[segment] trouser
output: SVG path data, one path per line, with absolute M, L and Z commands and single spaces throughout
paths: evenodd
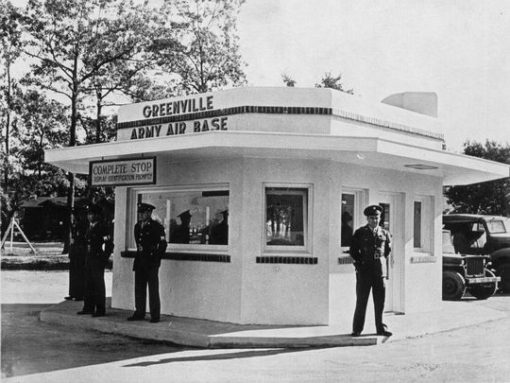
M 85 290 L 83 311 L 92 312 L 103 314 L 105 313 L 105 288 L 104 273 L 105 267 L 103 262 L 95 260 L 90 262 L 88 259 L 85 268 Z
M 371 289 L 373 298 L 376 330 L 378 332 L 384 331 L 384 325 L 382 320 L 385 298 L 385 285 L 382 275 L 376 270 L 372 270 L 361 270 L 356 272 L 356 292 L 357 296 L 356 305 L 353 321 L 353 332 L 360 333 L 363 331 L 367 304 Z
M 69 255 L 70 259 L 69 268 L 69 296 L 76 299 L 83 299 L 85 294 L 85 280 L 86 276 L 85 263 L 86 249 L 82 247 L 78 246 L 71 246 Z
M 159 279 L 158 277 L 159 267 L 151 267 L 143 268 L 141 267 L 135 271 L 135 316 L 144 318 L 146 310 L 146 303 L 147 285 L 149 292 L 149 303 L 151 319 L 160 319 L 160 308 L 159 285 Z

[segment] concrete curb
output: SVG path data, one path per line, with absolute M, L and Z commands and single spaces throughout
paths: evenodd
M 186 346 L 205 348 L 300 348 L 315 347 L 319 348 L 353 346 L 365 346 L 379 344 L 385 338 L 374 335 L 368 335 L 357 337 L 352 337 L 347 334 L 337 334 L 336 329 L 326 326 L 314 326 L 306 327 L 243 325 L 169 316 L 162 316 L 161 321 L 155 324 L 144 321 L 137 321 L 129 322 L 125 319 L 132 314 L 128 311 L 108 308 L 106 316 L 94 318 L 89 315 L 75 315 L 82 307 L 82 302 L 65 301 L 40 312 L 39 319 L 44 322 L 53 324 L 109 333 L 147 340 L 160 341 Z
M 484 307 L 473 301 L 443 302 L 436 311 L 403 315 L 385 315 L 385 321 L 395 336 L 389 338 L 370 334 L 354 337 L 342 332 L 342 328 L 333 326 L 279 326 L 245 325 L 163 315 L 159 323 L 150 323 L 146 321 L 127 322 L 126 318 L 131 315 L 131 311 L 108 308 L 106 316 L 94 318 L 89 315 L 75 315 L 83 307 L 81 302 L 65 301 L 41 311 L 39 317 L 41 321 L 53 324 L 122 335 L 134 338 L 172 343 L 184 346 L 207 348 L 318 348 L 374 345 L 449 331 L 503 318 L 506 313 Z M 109 306 L 109 297 L 106 302 Z

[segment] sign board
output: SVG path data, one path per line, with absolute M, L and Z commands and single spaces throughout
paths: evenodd
M 91 161 L 89 167 L 89 182 L 91 186 L 114 186 L 137 185 L 156 184 L 156 157 L 143 157 L 141 158 L 133 158 L 117 160 Z

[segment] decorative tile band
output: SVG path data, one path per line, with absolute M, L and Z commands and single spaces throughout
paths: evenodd
M 212 254 L 200 253 L 185 253 L 171 252 L 167 252 L 162 256 L 162 260 L 163 259 L 186 261 L 213 262 L 230 263 L 231 259 L 229 255 Z M 134 258 L 136 254 L 136 251 L 121 251 L 121 257 L 126 258 Z
M 256 263 L 273 264 L 302 264 L 313 265 L 318 264 L 318 258 L 314 257 L 280 256 L 263 256 L 259 257 L 256 257 Z
M 395 130 L 428 137 L 444 141 L 444 135 L 439 133 L 430 132 L 419 128 L 414 128 L 404 125 L 361 115 L 337 109 L 320 107 L 294 107 L 272 106 L 240 106 L 235 107 L 187 114 L 132 121 L 117 123 L 117 130 L 152 125 L 185 121 L 202 119 L 230 115 L 250 113 L 273 114 L 293 114 L 316 115 L 331 115 L 389 129 Z
M 353 259 L 349 256 L 345 256 L 347 257 L 339 257 L 338 260 L 338 264 L 353 264 Z
M 437 257 L 424 255 L 426 256 L 412 256 L 410 259 L 410 263 L 414 264 L 419 263 L 436 263 L 437 261 Z
M 240 106 L 238 107 L 234 107 L 208 111 L 171 116 L 117 123 L 117 129 L 121 129 L 132 128 L 142 126 L 152 125 L 176 122 L 200 119 L 230 115 L 250 113 L 273 114 L 300 114 L 323 115 L 332 115 L 332 108 L 314 107 L 286 107 L 264 106 Z

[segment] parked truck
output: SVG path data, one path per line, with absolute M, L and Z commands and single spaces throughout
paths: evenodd
M 484 215 L 468 214 L 448 214 L 443 216 L 443 227 L 451 232 L 453 245 L 455 253 L 465 255 L 488 255 L 490 258 L 491 266 L 495 270 L 495 274 L 501 278 L 499 288 L 506 293 L 510 292 L 510 219 L 505 217 Z
M 486 255 L 466 255 L 456 254 L 451 239 L 451 234 L 449 230 L 443 230 L 443 266 L 442 289 L 442 296 L 444 300 L 458 300 L 462 298 L 466 292 L 478 299 L 486 299 L 493 295 L 497 290 L 500 277 L 497 277 L 491 269 L 490 257 Z

